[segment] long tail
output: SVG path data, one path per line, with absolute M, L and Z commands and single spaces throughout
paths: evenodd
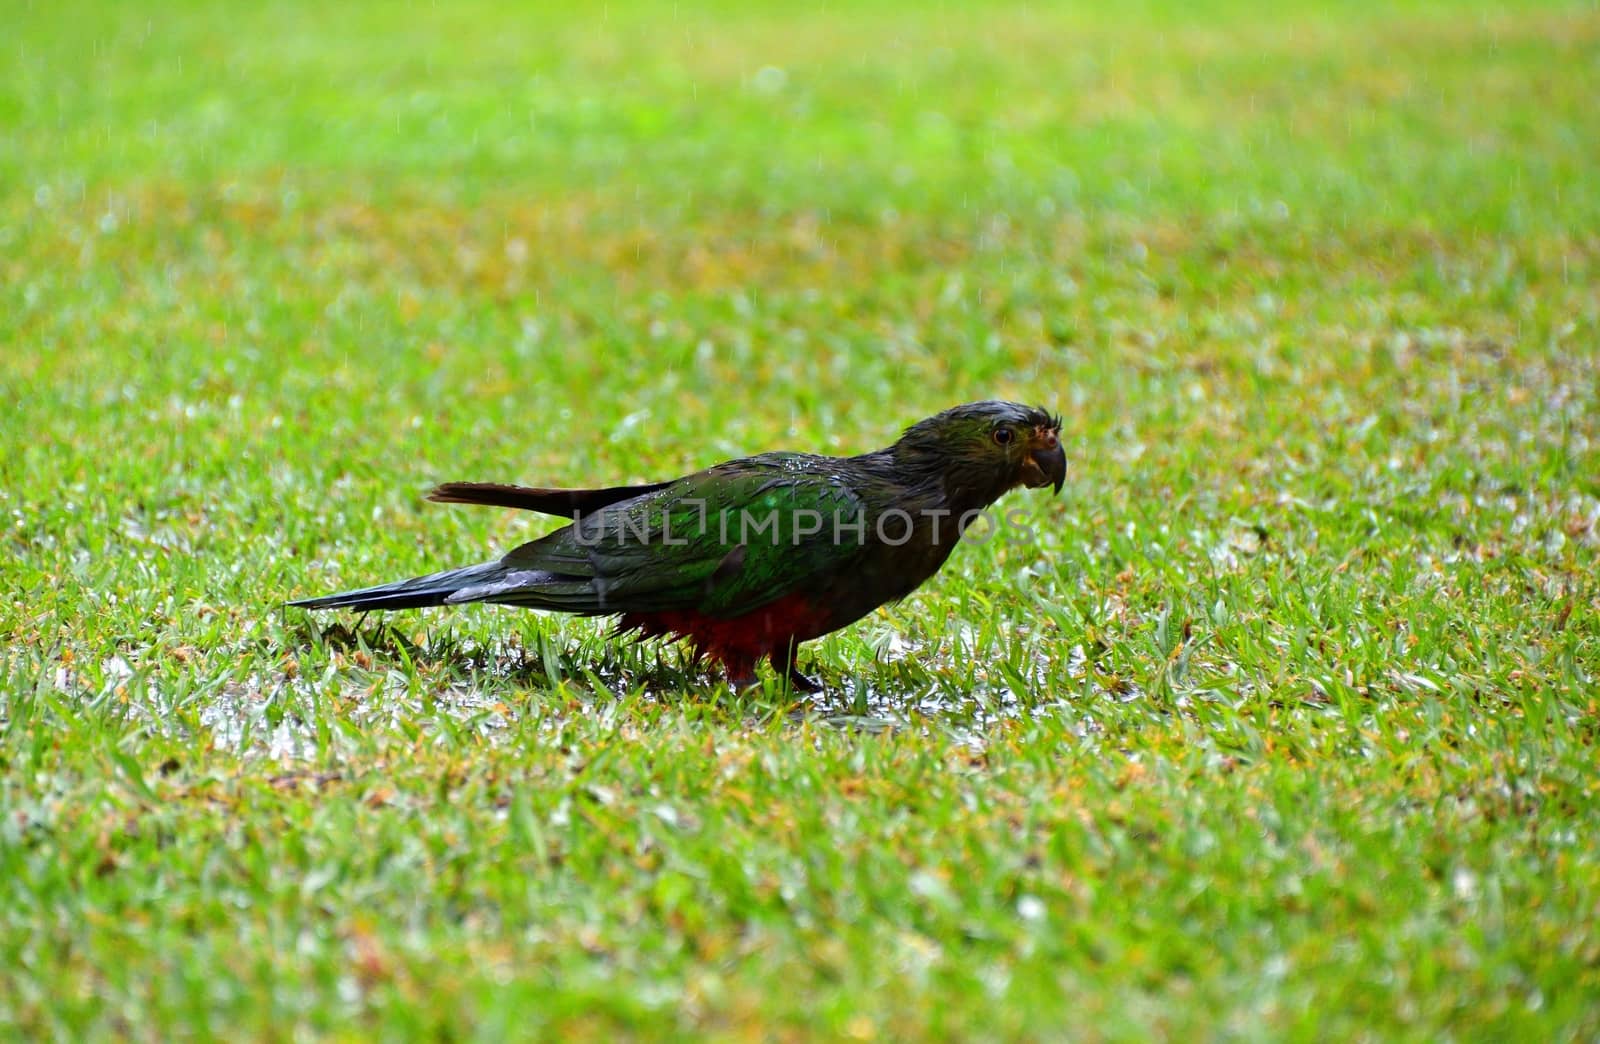
M 537 568 L 521 568 L 500 561 L 448 570 L 412 579 L 313 598 L 290 601 L 287 605 L 311 609 L 395 610 L 483 602 L 490 602 L 585 614 L 611 612 L 591 578 L 560 574 Z
M 312 609 L 352 608 L 364 610 L 394 610 L 443 605 L 459 592 L 499 579 L 506 569 L 499 561 L 480 565 L 449 570 L 393 583 L 312 598 L 290 601 L 288 605 Z

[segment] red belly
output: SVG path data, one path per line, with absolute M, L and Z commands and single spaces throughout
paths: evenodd
M 618 631 L 636 631 L 643 637 L 687 638 L 697 656 L 708 656 L 721 662 L 733 673 L 742 673 L 752 668 L 759 659 L 776 651 L 782 654 L 798 643 L 829 632 L 829 611 L 803 596 L 791 594 L 738 617 L 718 618 L 693 610 L 622 614 Z

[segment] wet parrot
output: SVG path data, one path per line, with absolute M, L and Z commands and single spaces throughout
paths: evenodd
M 818 689 L 794 664 L 797 645 L 848 625 L 874 609 L 907 596 L 939 570 L 968 526 L 1015 486 L 1062 488 L 1066 469 L 1058 418 L 1041 409 L 1000 400 L 959 405 L 912 425 L 889 447 L 846 458 L 776 451 L 732 460 L 683 477 L 651 483 L 590 489 L 537 488 L 487 483 L 446 483 L 428 494 L 431 501 L 522 509 L 570 519 L 570 524 L 510 551 L 498 560 L 363 589 L 290 602 L 309 609 L 388 610 L 487 602 L 593 616 L 616 615 L 618 632 L 685 640 L 695 655 L 720 662 L 732 686 L 750 685 L 763 658 L 798 691 Z

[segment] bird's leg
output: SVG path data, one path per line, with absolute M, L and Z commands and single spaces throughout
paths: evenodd
M 785 678 L 792 689 L 798 693 L 813 693 L 822 691 L 823 685 L 799 672 L 794 665 L 795 644 L 789 644 L 771 652 L 770 656 L 774 669 Z
M 755 659 L 746 657 L 729 656 L 723 659 L 724 666 L 729 687 L 736 692 L 751 688 L 760 683 L 755 671 Z

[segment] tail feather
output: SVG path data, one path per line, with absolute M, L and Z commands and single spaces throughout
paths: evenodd
M 396 610 L 484 602 L 507 604 L 585 614 L 611 611 L 606 606 L 603 585 L 597 585 L 592 578 L 557 573 L 546 570 L 511 567 L 502 561 L 440 572 L 402 581 L 318 597 L 289 601 L 286 605 L 310 609 Z
M 561 489 L 525 487 L 492 483 L 452 482 L 437 486 L 427 496 L 428 501 L 503 507 L 536 512 L 569 519 L 663 488 L 672 483 L 664 482 L 630 486 L 619 486 L 596 489 Z
M 312 598 L 290 601 L 287 605 L 311 609 L 350 608 L 364 610 L 394 610 L 444 605 L 459 591 L 491 583 L 506 569 L 499 561 L 480 565 L 444 571 L 407 580 Z

